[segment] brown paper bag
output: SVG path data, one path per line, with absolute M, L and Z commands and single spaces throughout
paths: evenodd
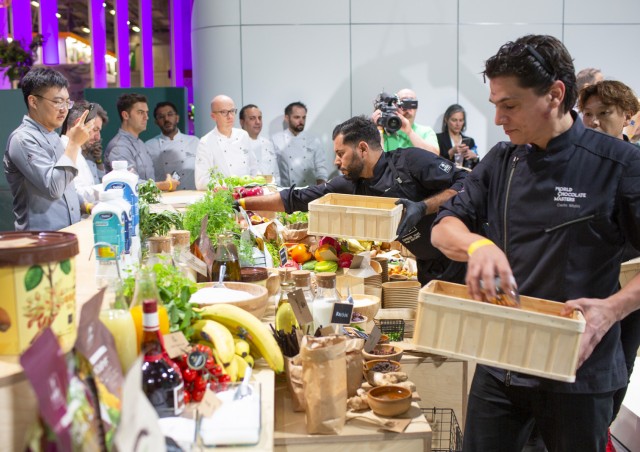
M 346 344 L 346 354 L 347 376 L 347 393 L 348 397 L 352 397 L 356 395 L 357 390 L 361 387 L 363 379 L 363 374 L 362 370 L 363 366 L 363 357 L 362 352 L 365 341 L 361 338 L 348 338 Z
M 306 426 L 309 434 L 339 434 L 343 428 L 346 418 L 347 385 L 346 336 L 336 336 L 320 337 L 304 336 L 301 347 L 300 355 L 302 359 L 304 396 L 306 400 Z
M 287 379 L 287 383 L 292 399 L 293 412 L 300 412 L 305 411 L 305 407 L 306 403 L 304 393 L 302 374 L 302 364 L 300 355 L 299 354 L 294 357 L 285 357 L 285 370 Z

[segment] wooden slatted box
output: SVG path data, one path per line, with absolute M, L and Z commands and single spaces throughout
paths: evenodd
M 332 193 L 309 203 L 309 224 L 308 231 L 310 235 L 320 235 L 378 241 L 392 242 L 396 237 L 396 231 L 402 215 L 402 205 L 395 205 L 396 198 L 390 198 Z
M 569 317 L 559 316 L 563 304 L 533 297 L 521 296 L 521 308 L 512 308 L 474 300 L 469 297 L 466 286 L 434 280 L 420 290 L 414 340 L 417 349 L 441 355 L 468 360 L 501 368 L 561 381 L 571 382 L 575 381 L 580 339 L 585 327 L 585 321 L 581 313 L 576 311 Z

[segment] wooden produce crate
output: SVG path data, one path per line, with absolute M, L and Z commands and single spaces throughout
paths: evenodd
M 423 351 L 461 359 L 471 360 L 501 368 L 561 381 L 574 382 L 581 336 L 585 328 L 585 320 L 580 312 L 574 311 L 571 317 L 563 317 L 559 314 L 564 304 L 532 297 L 521 296 L 521 308 L 512 308 L 470 299 L 466 286 L 433 280 L 420 291 L 414 338 L 416 348 Z
M 359 239 L 360 240 L 382 241 L 391 242 L 396 238 L 396 231 L 402 215 L 402 205 L 395 205 L 396 198 L 390 198 L 332 193 L 309 203 L 309 234 Z
M 619 280 L 621 287 L 623 287 L 640 272 L 640 258 L 636 258 L 621 264 L 621 269 L 620 273 Z

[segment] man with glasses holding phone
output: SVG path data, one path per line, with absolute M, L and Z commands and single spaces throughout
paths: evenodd
M 258 166 L 254 155 L 251 149 L 251 144 L 249 136 L 246 131 L 233 127 L 237 111 L 234 101 L 226 95 L 217 95 L 211 101 L 211 118 L 216 122 L 216 127 L 200 139 L 196 154 L 195 183 L 197 190 L 206 190 L 212 171 L 221 173 L 225 176 L 241 176 L 248 175 L 255 176 L 258 172 Z
M 398 107 L 397 112 L 402 123 L 401 130 L 389 135 L 386 131 L 382 130 L 384 149 L 386 152 L 400 148 L 407 148 L 414 147 L 424 149 L 440 156 L 439 146 L 435 131 L 430 127 L 417 124 L 415 122 L 418 106 L 418 100 L 415 92 L 410 89 L 406 88 L 400 90 L 396 95 L 399 100 L 403 102 L 405 101 L 412 106 L 415 105 L 415 108 L 406 108 Z M 372 120 L 377 124 L 382 112 L 376 109 L 372 115 Z
M 49 68 L 37 68 L 29 71 L 22 80 L 22 90 L 27 111 L 20 126 L 12 132 L 8 139 L 6 151 L 3 161 L 6 178 L 11 188 L 13 199 L 14 226 L 17 231 L 28 230 L 57 230 L 68 226 L 79 221 L 81 217 L 79 198 L 75 190 L 73 181 L 77 174 L 76 160 L 83 144 L 89 140 L 94 121 L 85 122 L 88 111 L 83 114 L 80 120 L 68 130 L 69 143 L 65 147 L 55 129 L 61 127 L 73 103 L 69 98 L 67 79 L 60 73 Z
M 503 292 L 518 288 L 521 294 L 566 303 L 560 315 L 569 315 L 575 309 L 583 312 L 587 325 L 581 339 L 576 377 L 573 384 L 478 364 L 471 384 L 464 436 L 463 451 L 522 450 L 535 423 L 549 451 L 605 451 L 613 409 L 613 393 L 627 383 L 627 372 L 620 337 L 620 321 L 640 306 L 640 275 L 629 282 L 621 291 L 618 282 L 624 247 L 629 244 L 640 250 L 640 155 L 635 147 L 616 138 L 586 128 L 573 108 L 578 94 L 572 57 L 560 40 L 551 36 L 529 35 L 507 43 L 485 62 L 484 74 L 490 81 L 490 102 L 495 105 L 495 124 L 503 127 L 511 142 L 497 143 L 465 180 L 463 189 L 442 206 L 432 229 L 431 242 L 450 258 L 468 263 L 466 281 L 470 296 L 481 301 L 483 289 L 489 298 L 495 296 L 495 278 L 499 275 Z M 548 354 L 562 353 L 550 342 Z

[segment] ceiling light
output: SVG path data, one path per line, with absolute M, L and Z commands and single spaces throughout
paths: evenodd
M 91 33 L 90 32 L 90 29 L 87 27 L 82 27 L 82 31 L 87 34 Z
M 140 31 L 140 28 L 138 26 L 134 25 L 133 24 L 132 29 L 133 31 L 137 33 L 141 32 Z
M 112 10 L 111 8 L 110 13 L 112 16 L 116 14 L 115 10 L 113 8 Z
M 107 7 L 107 3 L 105 2 L 103 2 L 103 7 L 106 8 Z
M 59 19 L 62 17 L 60 13 L 56 13 L 56 17 Z
M 127 25 L 130 25 L 130 21 L 128 19 L 127 21 Z
M 37 9 L 40 5 L 39 2 L 34 0 L 30 2 L 32 6 L 36 7 Z

